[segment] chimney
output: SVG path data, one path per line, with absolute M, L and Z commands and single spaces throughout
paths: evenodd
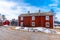
M 39 14 L 41 12 L 39 9 Z
M 28 14 L 30 14 L 30 11 L 28 11 Z
M 39 12 L 39 16 L 41 11 L 39 10 L 38 14 Z

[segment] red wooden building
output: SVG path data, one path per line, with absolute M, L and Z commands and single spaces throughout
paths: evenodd
M 10 25 L 10 24 L 9 20 L 5 20 L 4 22 L 3 20 L 3 25 Z
M 53 13 L 51 12 L 47 12 L 39 13 L 41 12 L 37 13 L 29 13 L 28 11 L 28 14 L 22 14 L 18 16 L 18 24 L 19 26 L 28 27 L 44 27 L 49 28 L 53 28 Z

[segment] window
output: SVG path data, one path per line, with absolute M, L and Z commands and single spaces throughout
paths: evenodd
M 46 27 L 50 27 L 50 23 L 48 22 L 46 22 Z
M 23 26 L 23 22 L 21 22 L 21 26 Z
M 35 20 L 35 16 L 32 16 L 32 20 Z
M 49 16 L 46 16 L 46 20 L 49 20 Z
M 23 20 L 23 17 L 21 17 L 21 20 Z
M 32 26 L 35 26 L 35 22 L 32 22 Z

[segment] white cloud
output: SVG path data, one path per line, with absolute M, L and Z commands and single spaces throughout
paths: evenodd
M 51 0 L 52 2 L 56 4 L 59 3 L 59 0 Z
M 60 21 L 60 8 L 56 7 L 55 9 L 57 20 L 58 21 Z
M 0 0 L 0 13 L 6 15 L 7 19 L 11 19 L 10 20 L 14 18 L 17 19 L 18 19 L 18 15 L 20 15 L 22 13 L 27 13 L 27 11 L 34 12 L 38 12 L 39 8 L 41 11 L 46 11 L 50 9 L 45 9 L 48 7 L 44 8 L 40 8 L 35 6 L 30 6 L 30 4 L 24 3 L 23 2 L 19 3 L 15 2 L 11 2 L 4 0 Z M 50 4 L 50 6 L 57 6 L 57 4 Z
M 14 18 L 18 19 L 18 15 L 20 15 L 22 13 L 27 13 L 27 11 L 36 12 L 38 12 L 39 8 L 38 8 L 34 6 L 30 6 L 29 4 L 23 3 L 19 4 L 15 2 L 9 2 L 5 0 L 0 0 L 0 13 L 6 15 L 7 19 L 11 19 L 10 20 Z
M 49 6 L 54 7 L 58 6 L 58 4 L 49 4 Z
M 58 7 L 60 3 L 60 1 L 58 0 L 53 0 L 51 1 L 54 3 L 50 4 L 49 5 L 50 8 L 51 6 L 52 10 L 53 8 L 56 13 L 57 20 L 60 21 L 60 8 Z
M 56 17 L 58 18 L 55 20 L 60 21 L 60 12 L 57 12 Z
M 17 5 L 17 4 L 13 2 L 1 1 L 0 2 L 0 12 L 1 14 L 5 14 L 9 20 L 11 15 L 13 16 L 12 13 L 13 15 L 13 10 L 9 9 L 12 7 L 16 5 Z M 9 15 L 9 16 L 8 17 L 8 15 Z M 11 16 L 11 18 L 12 18 L 12 17 Z
M 54 3 L 48 5 L 51 7 L 57 7 L 59 3 L 59 0 L 50 0 Z

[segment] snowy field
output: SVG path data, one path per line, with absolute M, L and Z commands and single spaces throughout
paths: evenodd
M 46 28 L 42 27 L 38 27 L 30 28 L 32 27 L 27 27 L 15 26 L 9 26 L 10 28 L 16 30 L 21 30 L 19 31 L 23 30 L 21 31 L 33 32 L 41 32 L 53 34 L 60 34 L 60 31 L 55 31 L 57 30 Z M 8 27 L 8 25 L 3 25 L 6 27 Z M 59 27 L 59 29 L 60 29 L 60 28 Z
M 19 30 L 10 30 L 9 27 L 0 27 L 0 40 L 60 40 L 60 35 L 56 34 L 52 34 L 41 32 L 26 32 L 28 31 L 24 32 Z M 17 27 L 17 29 L 18 29 L 18 28 Z M 22 27 L 22 29 L 23 29 L 23 28 Z
M 15 27 L 16 30 L 22 30 L 30 32 L 41 32 L 53 34 L 60 34 L 60 32 L 58 32 L 52 29 L 41 27 L 30 28 L 28 27 Z
M 18 30 L 10 30 L 9 28 L 5 27 L 0 27 L 0 40 L 60 40 L 60 35 L 55 34 L 51 34 L 40 32 L 23 32 L 22 30 L 22 32 Z

